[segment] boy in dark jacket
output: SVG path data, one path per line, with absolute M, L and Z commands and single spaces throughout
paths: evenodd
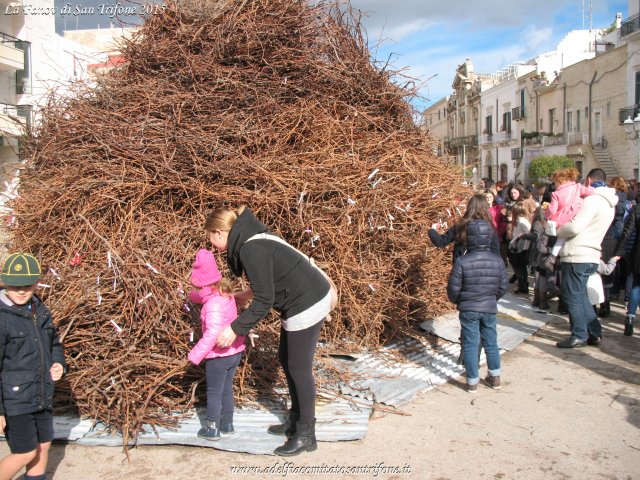
M 475 394 L 479 380 L 479 363 L 477 354 L 481 340 L 487 358 L 488 374 L 484 382 L 493 389 L 500 389 L 500 359 L 496 326 L 497 300 L 506 293 L 508 286 L 508 275 L 501 257 L 490 251 L 491 239 L 494 230 L 485 220 L 475 219 L 466 224 L 466 254 L 457 258 L 449 277 L 447 292 L 449 300 L 457 305 L 461 327 L 462 344 L 466 373 L 467 391 Z
M 52 414 L 54 382 L 60 379 L 66 370 L 63 348 L 53 325 L 50 311 L 34 294 L 41 271 L 38 261 L 30 254 L 17 253 L 9 256 L 4 264 L 0 278 L 5 286 L 0 293 L 0 431 L 5 433 L 11 453 L 0 460 L 0 480 L 11 479 L 26 466 L 25 480 L 44 480 L 50 445 L 54 435 Z

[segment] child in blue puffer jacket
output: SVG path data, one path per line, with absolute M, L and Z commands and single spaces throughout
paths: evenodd
M 494 233 L 486 204 L 484 210 L 478 200 L 474 201 L 476 194 L 469 202 L 467 209 L 473 208 L 477 212 L 471 216 L 463 229 L 467 249 L 465 254 L 457 258 L 449 277 L 447 291 L 449 300 L 457 305 L 461 327 L 461 340 L 466 371 L 466 388 L 469 393 L 476 393 L 479 380 L 479 369 L 478 350 L 481 342 L 487 356 L 488 374 L 485 380 L 486 384 L 493 389 L 501 389 L 501 379 L 500 358 L 496 327 L 497 301 L 506 293 L 508 286 L 508 275 L 502 258 L 490 251 L 491 238 Z

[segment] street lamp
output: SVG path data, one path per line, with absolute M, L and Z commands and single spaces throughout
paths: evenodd
M 628 117 L 623 123 L 626 135 L 628 139 L 637 140 L 640 138 L 640 111 L 632 121 L 630 114 Z M 640 147 L 638 150 L 638 167 L 637 172 L 638 180 L 640 183 Z

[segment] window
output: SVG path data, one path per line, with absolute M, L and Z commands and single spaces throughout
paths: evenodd
M 589 112 L 588 107 L 585 107 L 584 111 L 584 115 L 585 119 L 588 119 L 589 115 Z
M 555 118 L 555 109 L 549 109 L 549 134 L 552 135 L 554 134 Z
M 639 71 L 635 73 L 635 103 L 636 105 L 640 103 L 640 71 Z
M 503 115 L 502 121 L 502 125 L 501 130 L 505 131 L 510 133 L 512 131 L 511 128 L 511 112 L 505 112 Z
M 523 118 L 525 117 L 525 89 L 521 89 L 523 90 L 520 90 L 520 117 Z
M 507 181 L 508 173 L 508 166 L 505 164 L 501 164 L 500 167 L 500 181 Z
M 573 113 L 572 111 L 568 111 L 567 114 L 567 132 L 572 132 L 573 130 Z
M 580 109 L 576 110 L 576 131 L 580 132 L 581 130 L 580 113 Z
M 488 115 L 490 116 L 485 117 L 485 129 L 484 133 L 488 135 L 492 135 L 492 115 Z

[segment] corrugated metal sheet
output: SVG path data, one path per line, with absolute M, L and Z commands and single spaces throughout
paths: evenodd
M 209 447 L 221 450 L 257 454 L 272 455 L 274 449 L 284 443 L 284 437 L 267 434 L 268 425 L 280 423 L 283 413 L 280 407 L 268 402 L 263 408 L 236 408 L 234 420 L 235 434 L 225 435 L 218 441 L 210 441 L 198 438 L 197 433 L 202 426 L 206 412 L 203 408 L 193 412 L 191 417 L 183 419 L 175 429 L 159 429 L 155 432 L 150 428 L 138 436 L 137 445 L 159 445 L 176 444 Z M 366 437 L 373 402 L 364 400 L 351 401 L 323 391 L 317 403 L 316 410 L 316 436 L 318 440 L 327 442 L 356 440 Z M 54 421 L 55 438 L 59 440 L 72 441 L 79 444 L 109 446 L 122 446 L 122 439 L 120 435 L 109 434 L 100 423 L 95 425 L 91 421 L 69 416 L 55 416 Z
M 445 346 L 434 349 L 423 339 L 408 338 L 373 353 L 368 353 L 353 361 L 338 359 L 334 360 L 354 378 L 347 384 L 340 387 L 342 393 L 352 395 L 393 406 L 399 406 L 410 402 L 417 393 L 430 390 L 435 385 L 443 384 L 450 378 L 464 373 L 464 368 L 456 363 L 461 349 L 459 345 L 447 342 Z

